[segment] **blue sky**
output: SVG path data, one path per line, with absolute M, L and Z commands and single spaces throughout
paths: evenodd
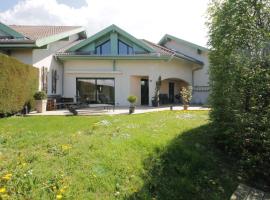
M 206 18 L 206 12 L 209 0 L 120 0 L 108 0 L 104 1 L 100 0 L 0 0 L 0 21 L 7 24 L 36 25 L 77 25 L 86 27 L 89 36 L 112 24 L 116 25 L 138 38 L 143 38 L 157 43 L 165 33 L 170 34 L 182 39 L 204 46 L 207 44 L 207 27 L 205 26 Z
M 75 8 L 79 8 L 83 6 L 86 6 L 87 4 L 85 0 L 58 0 L 56 1 L 62 4 L 65 4 Z M 20 1 L 24 1 L 22 0 L 1 0 L 6 2 L 0 4 L 0 12 L 3 11 L 10 9 L 14 6 Z

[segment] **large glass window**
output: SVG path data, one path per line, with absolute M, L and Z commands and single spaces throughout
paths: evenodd
M 107 55 L 111 54 L 111 44 L 109 39 L 108 41 L 107 41 L 96 47 L 96 54 L 101 55 Z
M 126 55 L 133 54 L 133 48 L 127 44 L 123 42 L 120 40 L 118 40 L 118 54 L 121 55 Z
M 79 101 L 86 103 L 93 104 L 114 104 L 114 92 L 115 84 L 114 79 L 110 78 L 77 78 L 77 94 Z

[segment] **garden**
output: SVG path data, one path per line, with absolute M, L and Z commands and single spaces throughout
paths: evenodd
M 227 157 L 215 147 L 211 134 L 208 118 L 208 111 L 166 111 L 160 112 L 132 115 L 85 117 L 81 116 L 63 117 L 13 117 L 0 119 L 0 194 L 3 199 L 209 199 L 228 199 L 242 177 L 237 174 L 237 166 L 230 163 L 236 163 Z

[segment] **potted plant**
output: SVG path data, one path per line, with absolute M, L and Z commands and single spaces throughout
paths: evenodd
M 137 97 L 133 95 L 131 95 L 126 99 L 129 101 L 130 105 L 129 110 L 129 114 L 130 114 L 134 113 L 135 109 L 135 104 L 137 100 Z
M 39 91 L 34 94 L 34 98 L 36 102 L 36 109 L 38 113 L 41 113 L 46 111 L 47 101 L 47 96 L 45 92 L 43 91 Z
M 180 90 L 181 98 L 182 96 L 184 110 L 187 110 L 189 105 L 192 98 L 192 87 L 190 86 L 188 87 L 184 87 Z

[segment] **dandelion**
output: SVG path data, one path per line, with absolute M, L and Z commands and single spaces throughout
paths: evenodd
M 10 173 L 7 174 L 2 177 L 2 179 L 6 180 L 10 180 L 12 176 L 12 174 Z
M 6 193 L 6 188 L 2 187 L 0 189 L 0 193 Z
M 57 194 L 56 197 L 56 199 L 62 199 L 64 197 L 60 194 Z
M 64 144 L 61 146 L 62 150 L 65 150 L 63 151 L 71 149 L 73 147 L 69 144 Z

